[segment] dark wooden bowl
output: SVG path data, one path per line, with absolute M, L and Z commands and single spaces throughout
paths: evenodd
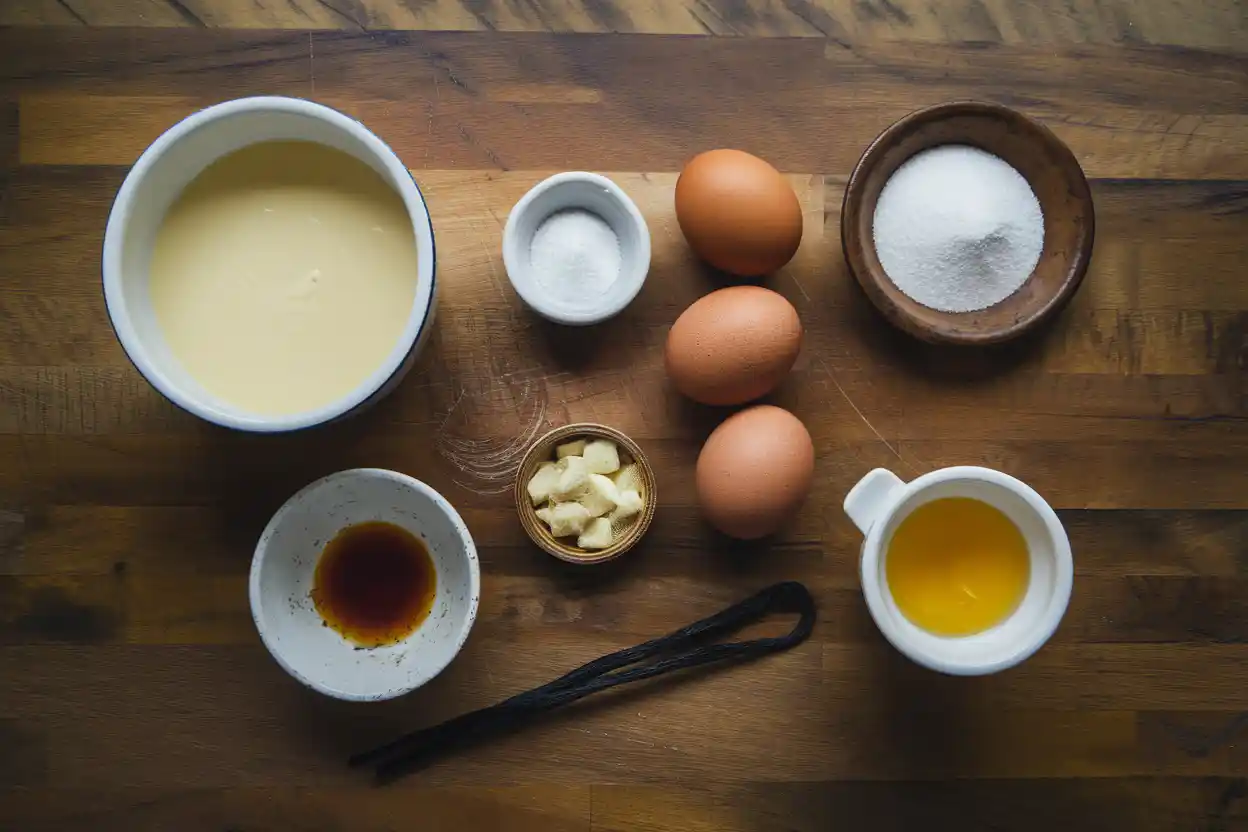
M 918 338 L 932 343 L 984 345 L 1009 341 L 1037 327 L 1061 309 L 1079 287 L 1089 265 L 1094 235 L 1094 205 L 1084 173 L 1068 147 L 1047 128 L 1004 106 L 977 102 L 951 102 L 916 111 L 889 127 L 872 142 L 859 161 L 847 185 L 842 210 L 842 242 L 847 263 L 869 298 L 890 322 Z M 1039 262 L 1024 284 L 1007 298 L 983 310 L 953 313 L 934 310 L 906 296 L 888 277 L 879 260 L 873 239 L 873 223 L 877 200 L 886 182 L 902 163 L 920 151 L 946 144 L 972 145 L 1000 157 L 1021 173 L 1036 195 L 1044 215 L 1044 240 Z

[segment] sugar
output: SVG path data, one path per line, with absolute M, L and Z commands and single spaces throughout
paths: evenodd
M 873 219 L 873 234 L 877 254 L 886 274 L 901 291 L 919 303 L 941 311 L 964 312 L 985 309 L 1007 298 L 1025 282 L 1039 261 L 1044 239 L 1044 220 L 1039 201 L 1023 176 L 1005 161 L 985 151 L 964 145 L 944 145 L 920 152 L 900 166 L 887 181 L 879 197 Z
M 536 283 L 553 298 L 569 306 L 590 306 L 607 292 L 619 277 L 622 261 L 620 242 L 612 227 L 595 213 L 580 209 L 569 209 L 556 212 L 544 220 L 537 228 L 530 247 L 530 261 Z

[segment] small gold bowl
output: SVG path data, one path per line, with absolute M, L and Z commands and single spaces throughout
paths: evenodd
M 514 490 L 516 507 L 522 525 L 529 536 L 540 548 L 559 559 L 575 564 L 597 564 L 612 560 L 632 548 L 646 532 L 654 517 L 656 506 L 656 479 L 652 468 L 638 445 L 619 430 L 595 423 L 580 423 L 563 426 L 547 433 L 533 444 L 521 462 Z M 641 471 L 643 510 L 614 531 L 614 542 L 603 550 L 588 550 L 554 537 L 544 522 L 538 517 L 527 492 L 527 485 L 542 462 L 554 461 L 556 445 L 581 439 L 606 439 L 615 443 L 619 449 L 621 464 L 636 463 Z

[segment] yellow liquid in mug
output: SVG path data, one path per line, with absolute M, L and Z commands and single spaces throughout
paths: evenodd
M 1000 623 L 1016 609 L 1028 588 L 1030 569 L 1028 550 L 1022 533 L 1003 512 L 981 501 L 968 498 L 943 498 L 921 505 L 901 522 L 888 545 L 886 564 L 887 583 L 898 609 L 916 626 L 941 636 L 964 636 L 980 632 Z

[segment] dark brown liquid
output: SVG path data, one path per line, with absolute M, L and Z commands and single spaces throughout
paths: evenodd
M 415 631 L 430 613 L 436 592 L 436 571 L 425 544 L 407 530 L 386 522 L 367 522 L 343 528 L 326 546 L 316 566 L 311 597 L 326 625 L 361 647 L 378 647 L 398 642 Z

